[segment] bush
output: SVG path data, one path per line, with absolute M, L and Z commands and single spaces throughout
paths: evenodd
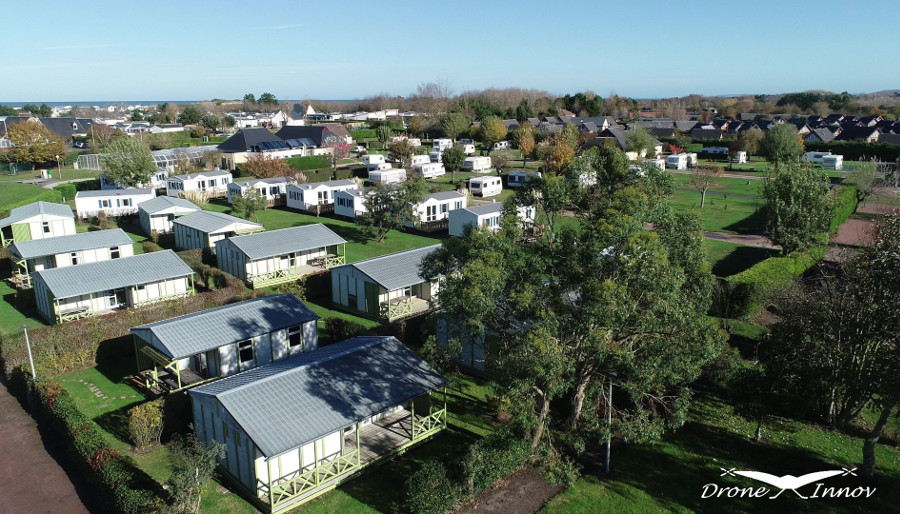
M 286 159 L 293 169 L 300 171 L 312 170 L 326 168 L 330 169 L 332 167 L 330 159 L 326 156 L 320 155 L 315 156 L 295 157 Z
M 142 249 L 144 253 L 150 253 L 159 251 L 162 249 L 155 242 L 149 241 L 142 241 Z
M 735 319 L 749 316 L 763 308 L 766 299 L 788 285 L 796 278 L 802 275 L 810 268 L 822 259 L 827 249 L 824 244 L 802 252 L 796 252 L 786 257 L 775 257 L 764 260 L 744 271 L 726 279 L 731 285 L 734 297 L 739 303 L 731 305 L 730 310 Z
M 424 514 L 443 514 L 453 509 L 464 495 L 460 487 L 449 478 L 446 467 L 439 460 L 427 460 L 420 469 L 409 477 L 406 483 L 406 506 L 408 512 Z
M 59 192 L 61 196 L 61 201 L 73 200 L 77 192 L 77 189 L 74 184 L 62 184 L 54 187 L 53 190 Z
M 372 139 L 377 137 L 375 129 L 358 129 L 349 131 L 351 137 L 355 140 Z
M 160 234 L 159 234 L 158 230 L 154 229 L 152 231 L 151 229 L 150 239 L 153 243 L 158 245 L 159 243 Z
M 305 294 L 306 290 L 304 277 L 299 279 L 278 285 L 277 290 L 278 294 L 291 294 L 302 301 L 306 301 Z
M 154 442 L 159 444 L 163 429 L 163 399 L 158 399 L 153 401 L 143 403 L 136 406 L 129 410 L 128 415 L 128 427 L 130 436 L 134 444 L 138 450 L 143 450 Z
M 855 211 L 858 203 L 857 194 L 857 187 L 853 185 L 843 187 L 837 196 L 835 210 L 830 223 L 829 230 L 832 233 L 836 233 L 838 229 Z
M 366 332 L 367 328 L 357 322 L 334 316 L 329 316 L 324 319 L 326 329 L 330 336 L 332 344 L 355 337 Z

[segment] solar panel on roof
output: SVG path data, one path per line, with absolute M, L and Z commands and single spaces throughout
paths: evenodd
M 283 149 L 287 148 L 287 144 L 283 141 L 265 141 L 258 143 L 258 147 L 262 150 L 270 150 Z

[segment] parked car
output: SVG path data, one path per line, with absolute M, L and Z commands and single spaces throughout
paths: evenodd
M 87 148 L 87 144 L 85 142 L 81 141 L 76 141 L 73 143 L 73 147 L 78 148 Z

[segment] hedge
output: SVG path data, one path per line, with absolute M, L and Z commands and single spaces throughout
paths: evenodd
M 376 130 L 372 129 L 359 129 L 355 130 L 351 130 L 349 133 L 354 140 L 359 140 L 366 139 L 377 138 Z
M 324 168 L 331 168 L 332 165 L 329 157 L 321 155 L 314 155 L 316 156 L 294 157 L 288 158 L 287 160 L 291 167 L 296 170 L 303 171 Z
M 66 184 L 60 184 L 52 188 L 60 193 L 62 201 L 69 200 L 73 200 L 77 192 L 77 187 L 73 184 L 70 183 Z
M 836 233 L 839 227 L 855 212 L 858 203 L 857 192 L 857 187 L 854 185 L 843 186 L 843 188 L 836 197 L 836 206 L 835 211 L 830 222 L 829 232 Z

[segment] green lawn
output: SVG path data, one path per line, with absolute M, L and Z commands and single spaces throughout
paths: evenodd
M 11 276 L 11 261 L 7 257 L 0 261 L 0 296 L 3 300 L 0 304 L 0 333 L 5 333 L 21 332 L 20 325 L 27 324 L 32 328 L 38 328 L 46 326 L 35 306 L 32 299 L 28 300 L 28 307 L 23 309 L 16 309 L 16 290 L 7 279 Z
M 735 178 L 723 177 L 718 180 L 717 186 L 709 190 L 710 192 L 728 194 L 735 194 L 758 197 L 762 195 L 762 191 L 763 181 L 752 179 L 741 179 Z M 691 175 L 679 173 L 672 173 L 678 188 L 696 191 L 694 187 L 690 184 Z
M 573 488 L 564 492 L 547 504 L 543 513 L 613 512 L 620 513 L 688 512 L 887 512 L 896 510 L 896 496 L 900 486 L 900 454 L 895 447 L 880 444 L 876 450 L 878 479 L 873 485 L 853 477 L 828 479 L 825 486 L 845 486 L 876 485 L 878 491 L 870 498 L 842 500 L 819 499 L 801 500 L 789 490 L 775 500 L 764 498 L 732 498 L 700 499 L 703 485 L 712 483 L 724 486 L 759 487 L 766 484 L 739 477 L 722 477 L 723 469 L 756 470 L 780 476 L 790 474 L 797 476 L 817 471 L 857 467 L 861 461 L 861 440 L 838 432 L 788 419 L 780 419 L 764 427 L 762 442 L 751 441 L 755 424 L 744 421 L 733 414 L 733 409 L 713 393 L 700 393 L 695 397 L 688 423 L 675 433 L 656 443 L 627 445 L 612 452 L 610 475 L 598 469 L 580 479 Z M 806 486 L 800 491 L 810 495 L 816 486 Z
M 701 197 L 699 193 L 679 191 L 673 196 L 672 205 L 678 211 L 693 210 L 700 215 L 704 223 L 704 228 L 708 231 L 744 234 L 759 234 L 763 230 L 764 220 L 761 212 L 757 210 L 764 205 L 764 201 L 760 200 L 707 195 L 705 206 L 701 210 L 700 205 Z
M 705 239 L 704 244 L 714 275 L 721 277 L 727 277 L 745 270 L 763 260 L 779 254 L 777 250 L 773 250 L 742 245 L 710 239 Z
M 11 210 L 6 206 L 19 204 L 23 202 L 28 202 L 30 199 L 35 198 L 47 191 L 38 185 L 15 183 L 4 183 L 0 188 L 0 211 L 6 211 Z
M 70 180 L 86 178 L 98 178 L 101 172 L 96 170 L 78 170 L 70 166 L 63 166 L 61 176 L 58 169 L 54 166 L 52 170 L 53 180 Z M 41 179 L 40 169 L 25 171 L 20 171 L 15 175 L 9 175 L 7 171 L 0 169 L 0 182 L 14 181 L 30 179 Z

